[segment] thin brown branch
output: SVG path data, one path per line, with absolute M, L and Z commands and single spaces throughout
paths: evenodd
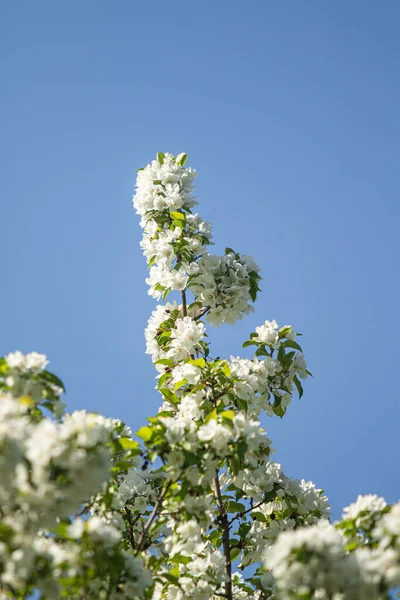
M 196 321 L 197 321 L 204 317 L 211 309 L 211 307 L 206 307 L 198 316 L 193 319 Z
M 129 526 L 128 527 L 128 536 L 132 549 L 136 548 L 135 547 L 135 542 L 132 524 L 132 517 L 131 512 L 126 506 L 125 508 L 125 512 L 127 516 Z
M 240 518 L 241 518 L 247 514 L 258 508 L 264 504 L 268 502 L 268 500 L 262 500 L 262 501 L 246 510 L 240 513 L 239 513 L 229 521 L 229 524 Z
M 186 317 L 187 315 L 187 306 L 186 293 L 184 289 L 182 292 L 182 307 L 183 317 Z
M 225 558 L 225 568 L 228 579 L 225 583 L 225 597 L 229 600 L 233 600 L 232 583 L 232 566 L 230 554 L 230 546 L 229 523 L 223 502 L 219 480 L 219 473 L 217 468 L 214 482 L 217 502 L 219 511 L 219 520 L 222 527 L 222 536 L 223 550 Z
M 136 557 L 141 550 L 146 536 L 153 522 L 157 515 L 159 509 L 172 482 L 168 482 L 164 490 L 159 497 L 147 522 L 146 525 L 140 535 L 135 553 Z

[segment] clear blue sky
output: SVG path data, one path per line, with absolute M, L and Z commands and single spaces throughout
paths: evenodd
M 227 245 L 257 258 L 264 278 L 256 312 L 236 326 L 211 331 L 214 354 L 238 354 L 246 335 L 267 318 L 293 324 L 304 335 L 303 344 L 314 379 L 306 382 L 304 399 L 293 403 L 284 420 L 267 420 L 267 427 L 287 474 L 312 479 L 327 491 L 337 518 L 341 507 L 361 493 L 376 492 L 393 501 L 400 497 L 398 427 L 400 415 L 398 385 L 400 80 L 400 2 L 342 1 L 329 2 L 213 1 L 178 3 L 92 0 L 16 2 L 2 2 L 0 9 L 1 132 L 0 150 L 2 322 L 0 352 L 35 349 L 49 354 L 52 369 L 66 381 L 68 409 L 86 408 L 122 418 L 136 429 L 159 405 L 150 358 L 144 354 L 143 328 L 156 302 L 147 295 L 145 262 L 139 247 L 141 233 L 131 202 L 137 168 L 147 163 L 157 151 L 186 152 L 198 173 L 197 193 L 202 216 L 213 222 L 217 253 Z

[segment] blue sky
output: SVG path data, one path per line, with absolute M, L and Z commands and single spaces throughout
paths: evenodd
M 143 328 L 156 302 L 147 295 L 145 262 L 139 247 L 141 232 L 131 202 L 136 172 L 159 151 L 188 152 L 190 164 L 198 170 L 197 191 L 200 215 L 213 222 L 216 253 L 228 246 L 258 259 L 264 279 L 255 313 L 235 326 L 209 330 L 214 355 L 239 355 L 242 341 L 266 318 L 292 324 L 304 334 L 302 341 L 314 379 L 306 382 L 304 398 L 294 401 L 285 418 L 265 421 L 287 475 L 314 480 L 331 498 L 334 516 L 359 493 L 376 492 L 393 502 L 400 497 L 397 436 L 400 413 L 397 386 L 399 282 L 399 230 L 400 80 L 399 3 L 395 0 L 379 3 L 364 1 L 309 2 L 227 1 L 194 3 L 77 1 L 6 2 L 0 8 L 1 131 L 0 166 L 2 279 L 0 352 L 37 350 L 49 354 L 52 369 L 66 381 L 68 409 L 86 408 L 121 418 L 137 429 L 159 405 L 150 358 L 144 354 Z

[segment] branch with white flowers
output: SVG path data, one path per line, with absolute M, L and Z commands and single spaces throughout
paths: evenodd
M 152 356 L 162 403 L 157 414 L 137 431 L 138 442 L 123 422 L 83 411 L 66 414 L 61 380 L 47 369 L 48 359 L 42 354 L 13 352 L 0 360 L 0 594 L 2 598 L 70 598 L 74 600 L 218 600 L 389 600 L 400 581 L 400 503 L 390 506 L 376 495 L 361 496 L 344 510 L 341 521 L 331 524 L 328 497 L 310 481 L 289 478 L 272 458 L 271 442 L 260 422 L 266 416 L 283 418 L 294 396 L 303 396 L 303 381 L 310 376 L 295 328 L 265 320 L 243 344 L 247 357 L 212 358 L 205 325 L 233 324 L 251 311 L 259 291 L 260 271 L 254 260 L 227 247 L 223 256 L 211 255 L 211 226 L 193 211 L 195 171 L 185 166 L 187 156 L 158 153 L 156 159 L 139 171 L 134 202 L 143 230 L 142 248 L 149 266 L 149 295 L 163 301 L 153 310 L 145 332 L 146 352 Z M 167 302 L 170 293 L 178 297 Z

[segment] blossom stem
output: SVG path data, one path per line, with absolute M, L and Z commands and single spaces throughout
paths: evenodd
M 230 520 L 229 523 L 230 524 L 236 520 L 241 518 L 247 514 L 260 507 L 264 504 L 268 502 L 268 500 L 262 500 L 262 501 L 246 510 L 243 512 L 239 513 Z
M 233 600 L 232 589 L 232 567 L 230 553 L 229 521 L 224 507 L 219 480 L 219 473 L 217 468 L 214 482 L 215 486 L 216 496 L 219 512 L 219 518 L 222 528 L 222 536 L 223 550 L 225 558 L 225 568 L 228 579 L 225 583 L 225 597 L 229 600 Z
M 196 321 L 197 321 L 204 317 L 211 309 L 209 306 L 205 308 L 198 316 L 193 319 Z
M 169 481 L 158 499 L 148 520 L 145 527 L 140 535 L 135 553 L 136 557 L 142 548 L 145 538 L 153 522 L 157 515 L 159 509 L 171 484 L 171 481 Z
M 182 292 L 182 305 L 183 317 L 186 317 L 187 315 L 187 306 L 186 293 L 184 289 Z
M 125 506 L 125 512 L 127 516 L 128 524 L 128 536 L 132 549 L 134 549 L 135 545 L 132 523 L 132 518 L 130 510 Z

